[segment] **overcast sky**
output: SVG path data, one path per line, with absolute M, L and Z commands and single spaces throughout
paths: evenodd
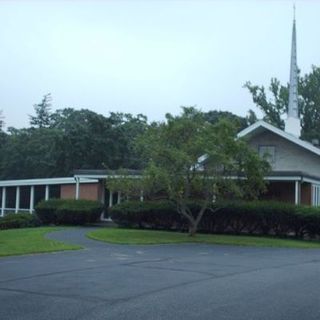
M 28 127 L 28 114 L 33 114 L 33 104 L 41 101 L 43 95 L 50 92 L 53 98 L 53 110 L 66 107 L 87 108 L 107 116 L 112 111 L 146 114 L 149 120 L 162 120 L 167 112 L 178 114 L 182 105 L 196 105 L 204 111 L 212 109 L 226 110 L 244 116 L 249 108 L 254 108 L 250 95 L 242 85 L 249 80 L 253 83 L 268 85 L 271 77 L 276 77 L 286 83 L 289 77 L 290 48 L 293 12 L 292 1 L 198 1 L 133 1 L 0 1 L 0 107 L 5 117 L 6 126 Z M 319 40 L 320 20 L 320 1 L 303 1 L 296 1 L 298 64 L 303 74 L 309 72 L 312 64 L 320 67 L 320 44 Z

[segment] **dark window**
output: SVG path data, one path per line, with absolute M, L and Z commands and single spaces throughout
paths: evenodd
M 49 198 L 60 198 L 61 191 L 60 190 L 60 185 L 50 185 L 49 188 Z
M 30 207 L 30 199 L 31 187 L 29 186 L 23 186 L 21 187 L 20 188 L 20 208 L 23 209 L 29 209 Z
M 6 190 L 6 206 L 4 207 L 12 209 L 15 208 L 16 191 L 16 187 L 7 187 Z
M 272 164 L 275 163 L 275 155 L 276 149 L 275 151 L 275 146 L 269 145 L 260 145 L 259 148 L 259 155 L 270 163 Z
M 45 199 L 45 186 L 43 185 L 39 185 L 41 186 L 35 186 L 34 204 L 35 207 L 41 200 Z

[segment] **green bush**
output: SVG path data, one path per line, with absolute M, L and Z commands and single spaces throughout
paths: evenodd
M 124 202 L 108 209 L 109 215 L 114 222 L 122 226 L 129 227 L 134 227 L 158 229 L 180 229 L 186 222 L 175 210 L 174 205 L 168 201 L 148 201 L 144 202 L 138 201 L 130 201 L 128 202 Z
M 103 209 L 103 205 L 99 201 L 84 200 L 62 199 L 51 199 L 46 201 L 41 201 L 36 207 L 36 213 L 40 220 L 45 224 L 57 224 L 82 225 L 87 223 L 91 223 L 97 221 L 101 214 Z
M 320 236 L 320 208 L 304 206 L 296 206 L 288 203 L 265 201 L 241 202 L 237 201 L 215 202 L 211 207 L 207 209 L 198 227 L 199 232 L 210 233 L 254 234 L 282 236 L 311 237 Z M 170 229 L 187 230 L 188 223 L 185 218 L 178 214 L 175 207 L 170 201 L 148 201 L 144 202 L 134 201 L 126 202 L 115 206 L 109 209 L 109 215 L 116 223 L 122 226 L 172 230 Z M 197 213 L 199 206 L 194 202 L 190 207 L 192 212 Z
M 35 208 L 36 214 L 42 222 L 44 224 L 56 224 L 57 220 L 56 212 L 57 208 L 61 205 L 64 200 L 58 199 L 51 199 L 47 200 L 44 200 L 39 202 Z
M 41 225 L 41 223 L 37 216 L 33 214 L 27 213 L 20 213 L 14 214 L 16 213 L 12 213 L 0 218 L 0 229 L 24 228 L 31 227 L 37 227 Z

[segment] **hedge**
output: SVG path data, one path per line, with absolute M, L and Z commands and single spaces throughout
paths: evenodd
M 44 224 L 54 224 L 59 225 L 63 224 L 72 225 L 82 225 L 87 223 L 91 223 L 97 221 L 101 214 L 103 209 L 103 205 L 99 201 L 83 200 L 59 199 L 51 199 L 46 201 L 42 201 L 35 207 L 36 214 L 39 218 Z
M 252 234 L 284 236 L 306 237 L 313 237 L 320 236 L 320 208 L 315 207 L 299 206 L 278 202 L 265 201 L 243 202 L 231 202 L 229 201 L 216 203 L 206 210 L 198 228 L 199 232 L 211 233 Z M 180 215 L 176 210 L 175 206 L 170 201 L 150 201 L 146 202 L 132 201 L 117 205 L 109 209 L 109 214 L 113 221 L 122 226 L 131 227 L 186 231 L 188 226 L 187 220 Z M 192 213 L 196 214 L 200 206 L 193 202 L 191 206 Z
M 37 227 L 41 225 L 41 223 L 37 216 L 33 214 L 27 213 L 11 213 L 1 218 L 0 219 L 0 229 L 24 228 L 31 227 Z

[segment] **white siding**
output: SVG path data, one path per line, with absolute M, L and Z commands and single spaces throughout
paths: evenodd
M 272 169 L 276 171 L 302 171 L 311 175 L 320 176 L 320 157 L 313 153 L 283 138 L 271 132 L 266 131 L 249 139 L 249 144 L 258 151 L 260 146 L 266 145 L 270 145 L 275 146 L 275 160 L 272 164 Z

